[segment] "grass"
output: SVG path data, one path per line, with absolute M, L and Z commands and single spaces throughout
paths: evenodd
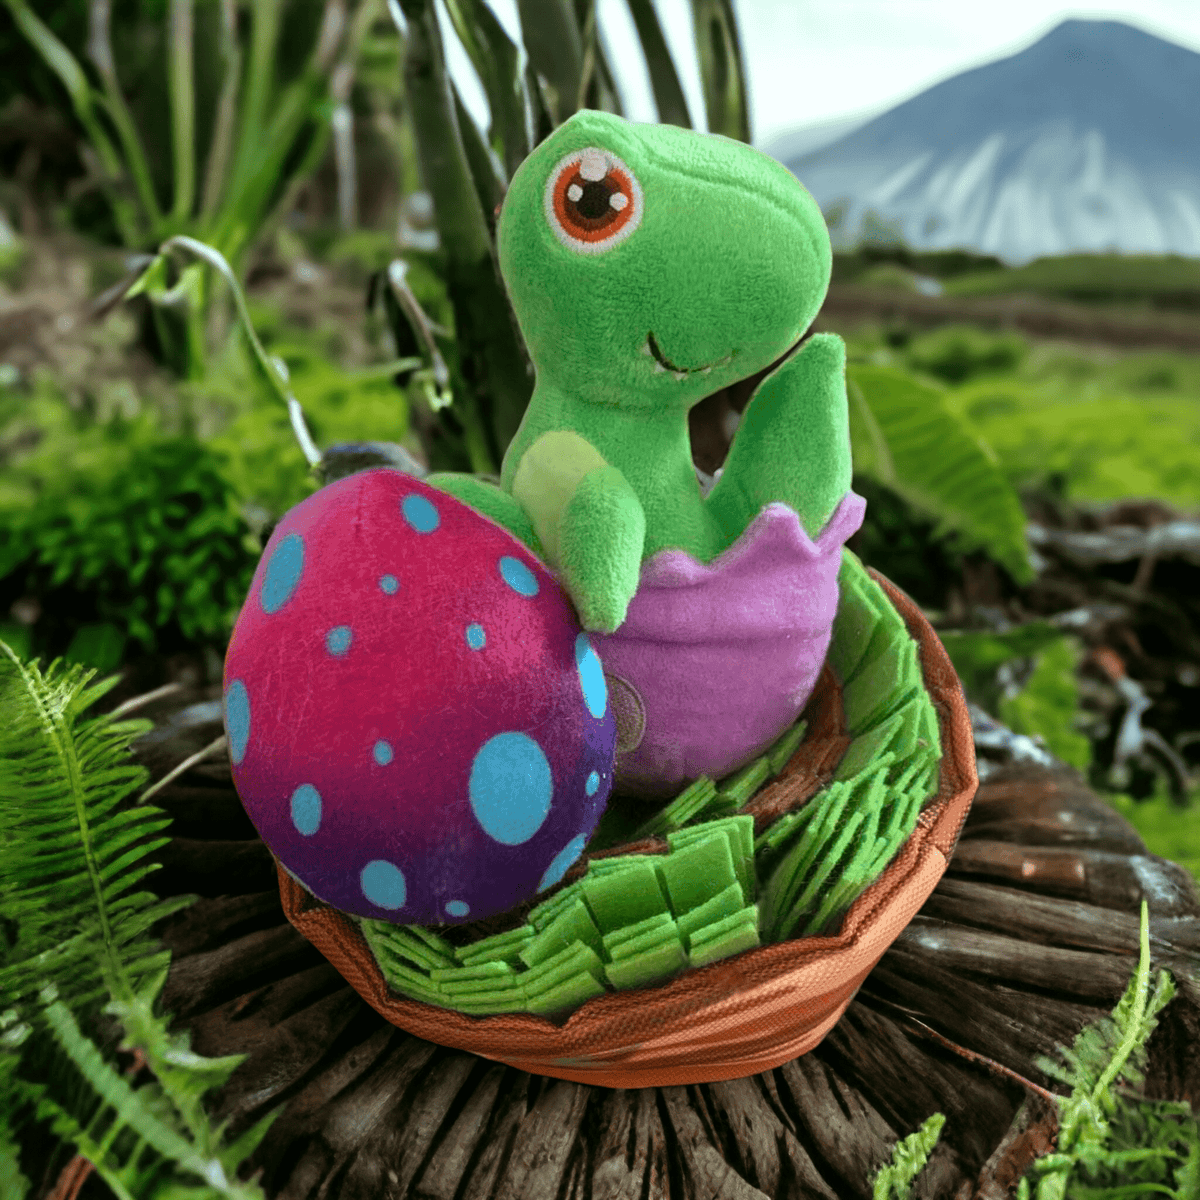
M 1161 307 L 1200 309 L 1200 260 L 1178 256 L 1154 256 L 1077 254 L 1036 260 L 1020 268 L 986 270 L 960 275 L 944 283 L 944 294 L 954 296 L 987 295 L 1028 292 L 1081 302 L 1120 303 L 1147 303 Z

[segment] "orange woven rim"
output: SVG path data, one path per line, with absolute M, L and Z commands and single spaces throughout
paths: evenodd
M 330 962 L 364 1000 L 390 1023 L 428 1041 L 468 1051 L 531 1073 L 612 1088 L 670 1086 L 733 1079 L 768 1071 L 813 1049 L 836 1024 L 871 970 L 935 888 L 949 861 L 978 786 L 971 723 L 959 680 L 935 631 L 912 600 L 878 572 L 871 571 L 916 640 L 925 684 L 939 717 L 942 745 L 938 795 L 921 811 L 916 828 L 887 869 L 850 907 L 836 936 L 802 938 L 762 946 L 679 975 L 661 984 L 614 992 L 587 1001 L 560 1024 L 540 1015 L 520 1013 L 475 1017 L 393 995 L 358 928 L 345 915 L 314 898 L 279 867 L 279 886 L 284 915 Z M 809 707 L 813 728 L 785 769 L 810 795 L 826 782 L 847 747 L 840 691 L 832 672 L 825 669 Z M 760 791 L 741 811 L 755 814 L 757 831 L 797 802 L 794 782 L 788 802 L 780 809 L 782 779 Z M 578 862 L 560 886 L 583 873 L 587 866 Z M 639 843 L 635 852 L 653 852 L 656 843 Z M 625 846 L 607 853 L 629 853 L 636 848 Z

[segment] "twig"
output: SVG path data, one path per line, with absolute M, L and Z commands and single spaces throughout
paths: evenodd
M 130 698 L 114 709 L 108 714 L 110 718 L 115 719 L 145 705 L 174 694 L 183 689 L 184 685 L 178 682 L 172 682 L 149 692 Z
M 45 1200 L 75 1200 L 84 1183 L 95 1168 L 86 1157 L 77 1154 L 63 1167 L 52 1190 L 48 1194 Z
M 958 1045 L 916 1018 L 908 1015 L 898 1018 L 901 1024 L 907 1026 L 919 1035 L 935 1041 L 967 1060 L 984 1066 L 993 1072 L 1020 1084 L 1049 1103 L 1053 1112 L 1057 1113 L 1057 1102 L 1061 1097 L 1026 1078 L 1019 1073 L 981 1054 Z
M 1151 550 L 1142 555 L 1134 578 L 1130 586 L 1136 591 L 1144 592 L 1149 590 L 1149 586 L 1157 561 L 1157 554 Z
M 356 161 L 354 139 L 354 117 L 350 99 L 354 78 L 353 62 L 343 60 L 334 70 L 329 91 L 336 103 L 331 119 L 331 128 L 334 145 L 337 180 L 337 197 L 339 224 L 344 231 L 355 228 L 357 214 Z
M 189 768 L 218 751 L 225 749 L 227 742 L 227 737 L 223 734 L 207 746 L 186 759 L 173 769 L 165 776 L 142 793 L 137 802 L 139 804 L 143 803 L 149 798 L 165 787 Z

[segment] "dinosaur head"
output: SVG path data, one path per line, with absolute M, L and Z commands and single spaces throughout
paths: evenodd
M 815 317 L 829 285 L 832 252 L 824 220 L 813 198 L 783 165 L 741 142 L 667 125 L 635 124 L 598 110 L 577 112 L 531 153 L 514 175 L 501 212 L 497 236 L 501 271 L 539 378 L 576 399 L 628 409 L 688 409 L 707 394 L 763 369 L 795 343 Z

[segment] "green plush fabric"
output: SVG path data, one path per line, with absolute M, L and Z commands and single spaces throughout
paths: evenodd
M 546 552 L 537 535 L 531 518 L 509 493 L 486 481 L 472 475 L 453 472 L 437 472 L 427 476 L 425 482 L 456 497 L 505 528 L 524 543 L 544 562 L 547 558 Z
M 609 632 L 619 624 L 637 587 L 641 563 L 661 549 L 680 548 L 706 563 L 733 543 L 764 505 L 779 501 L 797 511 L 808 534 L 815 537 L 850 486 L 850 454 L 842 343 L 835 335 L 816 335 L 759 386 L 742 420 L 726 469 L 708 497 L 701 496 L 692 463 L 686 413 L 707 394 L 766 368 L 796 343 L 818 312 L 830 282 L 831 252 L 823 217 L 809 194 L 783 165 L 741 142 L 664 125 L 639 125 L 595 110 L 576 113 L 531 153 L 513 177 L 499 220 L 498 237 L 500 268 L 536 370 L 536 385 L 526 416 L 503 461 L 500 492 L 473 492 L 458 478 L 437 474 L 428 480 L 474 505 L 527 541 L 558 516 L 551 544 L 585 628 Z M 568 430 L 587 442 L 606 465 L 579 474 L 571 497 L 545 461 L 526 467 L 524 460 L 546 434 Z M 540 478 L 548 500 L 537 501 Z

